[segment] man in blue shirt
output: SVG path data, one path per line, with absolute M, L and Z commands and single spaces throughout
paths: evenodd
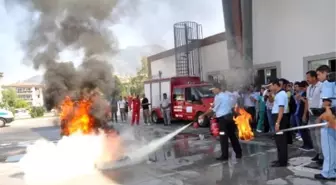
M 336 130 L 332 128 L 326 126 L 326 127 L 321 128 L 321 142 L 323 157 L 324 155 L 323 168 L 320 174 L 316 174 L 315 177 L 316 179 L 331 180 L 336 180 Z M 336 107 L 336 102 L 335 100 L 336 96 L 336 87 L 335 82 L 331 82 L 327 81 L 327 75 L 331 72 L 330 68 L 326 65 L 321 65 L 323 66 L 318 67 L 316 71 L 317 72 L 317 76 L 320 82 L 322 82 L 321 95 L 321 103 L 323 108 L 332 107 Z M 321 120 L 324 121 L 326 120 Z
M 275 130 L 276 132 L 282 129 L 284 129 L 288 128 L 289 124 L 288 123 L 288 118 L 286 114 L 285 115 L 285 111 L 288 107 L 288 98 L 287 94 L 282 87 L 279 79 L 276 79 L 271 82 L 271 89 L 275 94 L 274 103 L 272 109 L 272 115 L 275 125 Z M 287 141 L 288 137 L 287 137 L 286 133 L 280 132 L 282 133 L 276 133 L 275 138 L 276 145 L 278 153 L 278 160 L 273 162 L 272 167 L 282 167 L 287 166 L 288 160 L 288 150 Z
M 209 114 L 214 113 L 216 118 L 219 125 L 220 135 L 220 142 L 222 154 L 221 155 L 217 160 L 224 161 L 228 160 L 229 154 L 229 146 L 228 139 L 230 139 L 231 143 L 231 144 L 236 155 L 236 158 L 241 158 L 242 156 L 242 150 L 238 139 L 235 132 L 235 128 L 236 128 L 235 124 L 233 120 L 232 107 L 233 107 L 230 95 L 228 93 L 224 93 L 221 89 L 221 85 L 219 84 L 214 84 L 214 85 L 210 90 L 216 95 L 214 99 L 214 107 L 202 115 L 201 114 L 200 119 Z

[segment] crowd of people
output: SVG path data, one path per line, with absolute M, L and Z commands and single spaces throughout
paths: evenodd
M 217 160 L 228 160 L 228 140 L 230 140 L 237 158 L 241 158 L 243 153 L 237 137 L 235 133 L 235 125 L 233 119 L 235 112 L 232 108 L 238 104 L 244 107 L 247 112 L 252 115 L 251 125 L 252 129 L 258 133 L 266 132 L 270 132 L 276 144 L 279 159 L 271 163 L 273 167 L 282 167 L 287 166 L 288 160 L 288 145 L 293 143 L 294 138 L 303 142 L 299 149 L 305 151 L 315 151 L 316 155 L 311 159 L 323 167 L 320 174 L 315 175 L 315 179 L 330 180 L 336 180 L 336 120 L 335 116 L 336 98 L 336 83 L 326 79 L 331 70 L 328 65 L 322 65 L 315 70 L 307 71 L 305 81 L 290 82 L 284 78 L 271 80 L 269 84 L 263 86 L 257 91 L 252 86 L 241 92 L 229 92 L 221 88 L 220 84 L 215 85 L 210 89 L 215 95 L 213 106 L 209 111 L 200 116 L 201 119 L 212 114 L 216 118 L 219 125 L 219 138 L 221 145 L 222 154 Z M 150 104 L 148 100 L 144 95 L 141 101 L 138 95 L 134 97 L 120 97 L 111 101 L 112 121 L 117 121 L 117 113 L 119 109 L 121 117 L 121 121 L 126 122 L 129 110 L 132 110 L 132 116 L 131 125 L 139 125 L 140 109 L 143 108 L 143 116 L 145 124 L 150 124 L 149 106 Z M 167 97 L 167 94 L 163 94 L 163 99 L 161 103 L 161 108 L 165 124 L 166 125 L 170 124 L 170 102 Z M 327 126 L 321 128 L 307 129 L 298 129 L 297 131 L 279 132 L 284 129 L 318 123 L 326 122 Z
M 120 114 L 120 118 L 121 122 L 127 122 L 128 120 L 128 112 L 132 112 L 131 125 L 139 125 L 140 117 L 140 109 L 142 109 L 143 116 L 144 122 L 146 125 L 150 125 L 151 121 L 149 115 L 149 108 L 150 104 L 148 98 L 146 98 L 144 94 L 141 100 L 139 95 L 134 95 L 136 96 L 132 96 L 124 97 L 120 96 L 119 98 L 113 97 L 112 98 L 110 103 L 112 116 L 111 117 L 112 122 L 118 122 L 118 111 Z
M 311 151 L 315 150 L 316 156 L 311 159 L 324 168 L 321 173 L 314 176 L 318 179 L 330 179 L 334 180 L 336 177 L 336 137 L 335 119 L 333 113 L 335 113 L 336 100 L 336 89 L 335 82 L 329 82 L 326 77 L 331 71 L 330 66 L 323 65 L 314 70 L 306 72 L 306 80 L 303 81 L 291 82 L 285 79 L 279 79 L 271 80 L 270 84 L 262 86 L 259 92 L 254 90 L 252 87 L 242 94 L 243 105 L 248 112 L 252 115 L 253 119 L 251 123 L 252 128 L 257 132 L 271 132 L 275 133 L 279 130 L 327 121 L 329 122 L 328 126 L 322 128 L 306 129 L 302 129 L 291 132 L 285 132 L 273 135 L 278 151 L 278 160 L 273 162 L 272 166 L 276 167 L 287 166 L 288 158 L 288 151 L 287 144 L 292 144 L 294 139 L 301 140 L 303 144 L 299 149 L 305 151 Z M 334 117 L 328 121 L 326 117 Z

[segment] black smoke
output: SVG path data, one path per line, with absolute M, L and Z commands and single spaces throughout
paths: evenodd
M 44 69 L 45 92 L 44 93 L 46 108 L 51 109 L 58 105 L 66 95 L 78 95 L 82 88 L 92 89 L 99 88 L 105 95 L 109 95 L 113 92 L 114 88 L 113 68 L 110 61 L 111 56 L 117 52 L 117 40 L 114 36 L 109 27 L 122 15 L 126 14 L 129 8 L 133 9 L 136 1 L 123 0 L 121 4 L 116 0 L 17 0 L 6 1 L 11 5 L 18 5 L 26 8 L 30 13 L 29 19 L 32 23 L 28 31 L 27 38 L 21 41 L 22 48 L 25 52 L 25 60 L 36 69 Z M 77 68 L 72 61 L 60 61 L 60 53 L 65 50 L 80 51 L 84 52 L 82 63 Z

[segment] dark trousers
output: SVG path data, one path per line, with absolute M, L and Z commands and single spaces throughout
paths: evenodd
M 285 132 L 285 134 L 287 138 L 287 144 L 293 144 L 293 132 L 291 131 L 287 132 Z M 286 119 L 283 121 L 286 121 L 286 126 L 287 124 L 286 128 L 291 128 L 290 117 L 291 117 L 290 113 L 285 113 L 283 119 Z M 274 123 L 275 125 L 275 122 Z
M 229 144 L 228 139 L 230 139 L 233 149 L 236 154 L 236 155 L 241 156 L 242 154 L 242 150 L 238 139 L 235 132 L 235 128 L 236 128 L 232 115 L 227 115 L 217 118 L 217 121 L 219 125 L 220 135 L 220 142 L 222 154 L 222 156 L 220 157 L 227 158 L 229 157 Z
M 256 128 L 256 120 L 255 115 L 256 117 L 256 111 L 255 107 L 246 107 L 246 111 L 252 116 L 251 124 L 250 122 L 252 128 L 255 130 Z
M 302 141 L 303 139 L 303 146 L 311 148 L 313 148 L 313 144 L 310 133 L 309 129 L 302 129 L 300 130 Z M 296 116 L 296 121 L 299 127 L 300 126 L 307 125 L 308 123 L 307 121 L 305 122 L 304 123 L 301 117 L 302 116 Z
M 277 149 L 278 161 L 280 165 L 287 165 L 288 159 L 288 139 L 289 137 L 287 133 L 285 131 L 284 133 L 278 134 L 275 135 L 275 141 Z M 284 114 L 279 124 L 279 128 L 280 130 L 284 129 L 289 128 L 288 119 L 288 115 Z M 272 114 L 272 116 L 274 123 L 276 123 L 278 115 L 279 114 Z
M 117 111 L 112 111 L 112 120 L 113 122 L 117 122 L 118 120 Z
M 268 118 L 267 115 L 267 111 L 265 108 L 264 114 L 265 112 L 264 119 L 265 117 L 264 122 L 264 132 L 266 133 L 270 131 L 269 122 L 267 118 Z

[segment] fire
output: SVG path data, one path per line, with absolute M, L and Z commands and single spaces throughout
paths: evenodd
M 236 112 L 238 113 L 238 116 L 234 117 L 233 119 L 235 122 L 238 128 L 239 134 L 239 138 L 243 140 L 250 140 L 254 138 L 254 134 L 253 133 L 250 124 L 251 119 L 252 121 L 252 116 L 247 112 L 244 109 L 240 108 L 236 108 Z
M 88 134 L 92 133 L 93 129 L 94 121 L 93 117 L 89 115 L 92 103 L 90 100 L 87 100 L 83 99 L 76 102 L 74 102 L 70 97 L 66 97 L 61 106 L 60 118 L 62 122 L 63 126 L 62 129 L 62 133 L 65 135 L 70 135 L 76 132 L 80 132 L 84 134 Z
M 87 98 L 83 98 L 78 101 L 73 101 L 70 97 L 66 96 L 60 107 L 61 108 L 60 117 L 62 124 L 62 135 L 69 136 L 75 136 L 79 134 L 79 136 L 101 136 L 104 138 L 101 144 L 103 147 L 102 157 L 101 155 L 99 161 L 115 161 L 119 159 L 123 156 L 123 152 L 122 143 L 121 139 L 115 130 L 105 129 L 106 130 L 101 130 L 95 127 L 97 119 L 96 119 L 91 115 L 92 105 L 97 102 L 93 101 L 100 101 L 100 96 L 92 95 Z

